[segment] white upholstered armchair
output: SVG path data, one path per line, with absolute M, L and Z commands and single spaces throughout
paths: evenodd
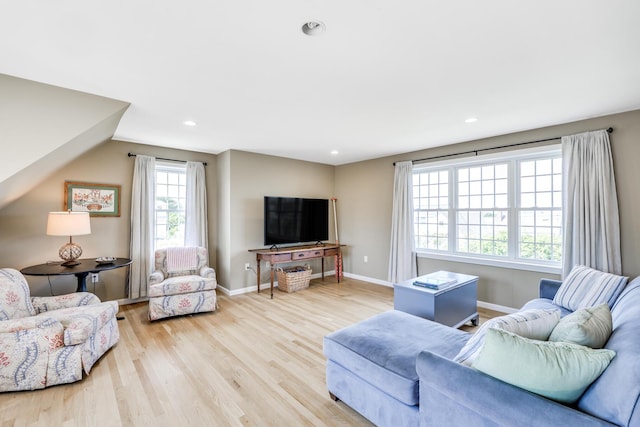
M 116 316 L 119 307 L 116 301 L 102 302 L 93 294 L 85 292 L 49 297 L 30 297 L 30 290 L 24 277 L 18 270 L 3 267 L 0 271 L 0 391 L 34 390 L 54 385 L 74 382 L 82 379 L 83 371 L 88 374 L 96 361 L 120 339 Z
M 173 248 L 159 249 L 155 251 L 155 271 L 149 276 L 149 319 L 153 321 L 166 317 L 214 311 L 217 306 L 216 286 L 217 286 L 215 270 L 208 266 L 208 250 L 203 247 L 177 247 Z

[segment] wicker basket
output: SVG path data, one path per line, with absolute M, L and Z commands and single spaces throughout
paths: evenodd
M 284 268 L 277 268 L 278 289 L 285 292 L 293 292 L 310 287 L 309 286 L 310 278 L 312 270 L 308 264 L 304 266 L 296 266 Z

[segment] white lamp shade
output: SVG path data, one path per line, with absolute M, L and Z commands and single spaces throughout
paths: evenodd
M 89 212 L 50 212 L 48 215 L 47 229 L 46 234 L 56 236 L 68 236 L 85 235 L 91 233 L 90 220 Z

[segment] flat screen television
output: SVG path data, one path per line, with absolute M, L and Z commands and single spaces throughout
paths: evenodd
M 275 245 L 324 241 L 328 240 L 329 216 L 329 204 L 327 199 L 317 199 L 264 196 L 264 245 Z

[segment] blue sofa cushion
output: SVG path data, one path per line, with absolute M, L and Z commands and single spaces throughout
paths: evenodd
M 618 353 L 609 366 L 603 373 L 586 391 L 578 402 L 578 408 L 585 412 L 615 424 L 625 426 L 640 425 L 640 411 L 636 410 L 640 399 L 640 343 L 638 326 L 640 317 L 640 278 L 637 278 L 628 284 L 626 288 L 616 301 L 611 311 L 613 322 L 613 331 L 605 347 Z
M 425 350 L 449 359 L 456 355 L 470 337 L 468 333 L 399 311 L 392 310 L 380 314 L 327 335 L 324 339 L 324 353 L 326 357 L 403 403 L 416 406 L 419 402 L 418 390 L 419 386 L 416 368 L 416 360 L 419 353 Z

